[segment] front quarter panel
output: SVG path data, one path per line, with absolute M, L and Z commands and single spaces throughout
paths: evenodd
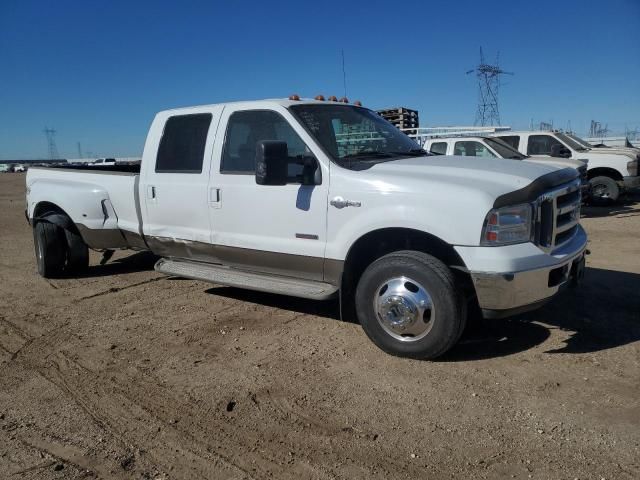
M 326 258 L 344 260 L 350 247 L 365 234 L 376 230 L 388 228 L 400 228 L 411 229 L 431 234 L 452 245 L 478 245 L 485 216 L 491 208 L 491 199 L 479 191 L 468 190 L 458 191 L 450 185 L 438 186 L 434 184 L 424 185 L 431 190 L 418 193 L 380 179 L 369 181 L 356 178 L 361 172 L 349 172 L 332 165 L 332 179 L 329 195 Z M 361 205 L 337 208 L 330 203 L 336 196 Z

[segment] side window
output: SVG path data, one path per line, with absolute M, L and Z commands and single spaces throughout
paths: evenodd
M 201 173 L 202 169 L 205 146 L 212 115 L 207 113 L 175 116 L 168 119 L 165 125 L 163 135 L 159 147 L 156 161 L 155 172 L 160 173 Z
M 229 118 L 220 170 L 224 174 L 253 174 L 255 170 L 255 156 L 257 142 L 264 140 L 274 140 L 286 142 L 290 159 L 288 175 L 294 182 L 296 177 L 302 174 L 303 166 L 295 163 L 296 158 L 308 157 L 312 155 L 309 149 L 288 122 L 278 112 L 263 110 L 234 112 Z
M 446 155 L 447 147 L 447 143 L 445 142 L 434 142 L 430 147 L 429 151 L 434 154 L 439 155 Z
M 561 142 L 549 135 L 531 135 L 528 140 L 527 153 L 529 155 L 550 155 L 552 147 L 557 144 L 563 146 Z
M 518 150 L 519 146 L 520 137 L 518 136 L 499 136 L 501 137 L 497 137 L 502 140 L 508 144 L 515 149 Z
M 475 141 L 460 141 L 455 143 L 454 148 L 454 155 L 468 156 L 487 157 L 496 157 L 486 146 L 479 142 Z

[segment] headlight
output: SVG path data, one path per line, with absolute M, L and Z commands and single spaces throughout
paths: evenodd
M 496 246 L 527 242 L 531 240 L 532 236 L 532 206 L 528 204 L 519 205 L 499 208 L 491 210 L 488 214 L 485 220 L 482 233 L 481 242 L 481 246 Z

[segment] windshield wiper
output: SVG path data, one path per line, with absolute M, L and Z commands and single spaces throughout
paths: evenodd
M 416 148 L 418 149 L 412 149 L 405 151 L 396 151 L 388 152 L 397 155 L 401 155 L 420 156 L 429 155 L 429 153 L 425 150 L 421 148 Z
M 342 156 L 341 159 L 362 158 L 370 157 L 383 158 L 387 158 L 392 156 L 392 152 L 365 151 L 361 151 Z

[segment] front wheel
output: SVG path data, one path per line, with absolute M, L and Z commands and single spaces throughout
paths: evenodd
M 416 251 L 397 251 L 379 258 L 366 269 L 359 281 L 355 296 L 358 318 L 366 334 L 380 348 L 389 354 L 424 359 L 431 359 L 443 354 L 457 342 L 466 324 L 466 305 L 458 288 L 452 271 L 441 261 L 425 253 Z
M 615 180 L 606 176 L 598 176 L 590 179 L 591 189 L 591 202 L 595 205 L 605 205 L 616 202 L 619 198 L 620 194 L 620 188 Z

